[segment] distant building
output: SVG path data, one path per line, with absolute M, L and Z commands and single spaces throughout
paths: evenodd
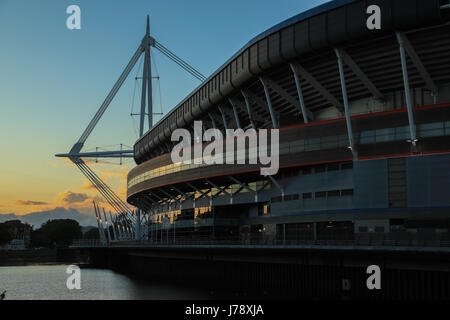
M 25 250 L 26 248 L 26 243 L 25 239 L 14 239 L 6 245 L 0 247 L 0 250 L 7 250 L 16 251 Z
M 12 240 L 7 244 L 3 246 L 0 246 L 0 250 L 25 250 L 28 245 L 29 245 L 30 241 L 31 234 L 32 228 L 29 224 L 25 224 L 18 220 L 14 220 L 12 221 L 6 221 L 3 225 L 11 236 L 13 240 Z

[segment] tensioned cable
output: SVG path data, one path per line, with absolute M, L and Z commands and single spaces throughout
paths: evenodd
M 189 73 L 195 77 L 202 82 L 206 79 L 205 77 L 193 69 L 189 66 L 184 63 L 183 62 L 183 61 L 179 59 L 175 56 L 158 46 L 155 47 L 168 57 L 184 69 Z
M 161 44 L 155 40 L 155 48 L 156 48 L 161 52 L 171 59 L 176 63 L 182 67 L 184 69 L 202 82 L 206 80 L 206 77 L 186 62 L 180 58 L 175 54 Z

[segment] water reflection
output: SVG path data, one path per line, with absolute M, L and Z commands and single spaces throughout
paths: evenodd
M 81 290 L 67 290 L 66 282 L 69 275 L 65 273 L 68 265 L 33 265 L 30 266 L 0 267 L 0 291 L 7 290 L 6 300 L 129 300 L 153 300 L 166 299 L 175 300 L 198 299 L 211 299 L 210 293 L 206 290 L 179 287 L 174 285 L 136 279 L 104 269 L 81 269 Z

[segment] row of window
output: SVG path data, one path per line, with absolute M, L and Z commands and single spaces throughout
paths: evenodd
M 347 135 L 334 135 L 331 136 L 307 139 L 302 139 L 290 142 L 280 143 L 279 155 L 283 155 L 345 147 L 349 145 Z M 193 163 L 187 164 L 181 163 L 171 164 L 158 168 L 153 169 L 135 177 L 129 181 L 128 188 L 147 180 L 176 172 L 204 167 L 216 163 L 225 163 L 227 153 L 219 153 L 210 157 L 203 157 L 201 165 Z M 407 126 L 362 131 L 355 134 L 355 141 L 359 141 L 360 144 L 367 144 L 392 141 L 406 140 L 410 138 L 409 127 Z M 417 125 L 417 137 L 420 138 L 450 135 L 450 121 L 443 121 Z M 249 147 L 248 151 L 242 154 L 234 152 L 235 163 L 250 163 L 250 159 L 257 159 L 258 149 Z M 332 164 L 322 168 L 324 170 L 339 170 L 339 164 Z M 320 166 L 315 171 L 320 170 Z
M 168 223 L 172 224 L 181 217 L 182 211 L 180 210 L 174 210 L 172 211 L 164 212 L 156 214 L 152 216 L 153 223 L 158 223 L 160 224 L 165 222 Z M 192 217 L 194 220 L 198 218 L 203 215 L 205 215 L 212 212 L 212 207 L 210 206 L 208 207 L 198 207 L 193 209 L 193 213 Z
M 388 128 L 373 130 L 361 131 L 358 136 L 359 136 L 359 144 L 368 144 L 391 141 L 395 141 L 406 140 L 411 138 L 410 134 L 410 130 L 409 126 L 401 126 L 403 127 Z M 443 136 L 450 135 L 450 121 L 442 121 L 436 122 L 416 125 L 417 137 L 420 138 Z
M 324 198 L 342 197 L 345 196 L 353 196 L 353 189 L 346 189 L 344 190 L 319 191 L 314 193 L 310 192 L 301 194 L 303 199 Z M 295 194 L 291 195 L 288 195 L 284 196 L 284 200 L 281 196 L 271 198 L 271 203 L 275 203 L 285 201 L 292 201 L 299 200 L 299 194 Z
M 353 196 L 355 190 L 351 189 L 347 189 L 343 190 L 319 191 L 314 193 L 312 192 L 303 193 L 302 198 L 305 199 L 309 199 L 332 198 L 336 197 Z
M 284 198 L 284 200 L 282 196 L 280 196 L 271 198 L 271 203 L 273 203 L 285 201 L 292 201 L 299 200 L 299 194 L 294 194 L 292 195 L 285 195 Z

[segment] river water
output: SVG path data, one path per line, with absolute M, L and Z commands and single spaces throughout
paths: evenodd
M 210 291 L 181 287 L 133 278 L 104 269 L 81 269 L 81 290 L 68 290 L 66 283 L 69 276 L 66 272 L 69 265 L 40 265 L 0 267 L 0 294 L 7 289 L 6 300 L 121 300 L 155 300 L 166 299 L 171 300 L 214 299 Z

